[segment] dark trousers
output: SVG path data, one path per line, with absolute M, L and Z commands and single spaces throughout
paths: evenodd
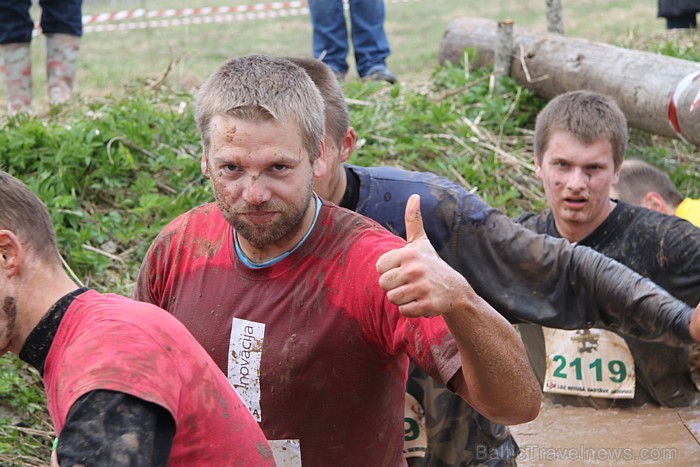
M 678 16 L 666 17 L 667 23 L 667 29 L 676 29 L 695 28 L 697 27 L 696 14 L 695 12 L 691 13 Z
M 77 36 L 82 36 L 82 0 L 40 0 L 41 12 L 40 25 L 45 34 L 59 33 Z M 31 41 L 34 24 L 30 14 L 31 0 L 0 0 L 0 44 L 15 43 L 27 43 Z

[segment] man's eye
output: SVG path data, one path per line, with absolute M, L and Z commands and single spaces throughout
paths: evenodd
M 234 172 L 238 170 L 240 168 L 236 165 L 228 164 L 230 165 L 227 165 L 223 166 L 223 169 L 228 172 Z
M 272 166 L 273 171 L 278 172 L 282 172 L 288 169 L 289 167 L 285 165 L 279 164 L 275 164 L 277 165 Z

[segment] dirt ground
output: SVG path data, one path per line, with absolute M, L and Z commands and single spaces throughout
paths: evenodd
M 700 464 L 700 408 L 673 409 L 653 407 L 644 407 L 629 409 L 596 410 L 591 408 L 561 407 L 544 400 L 540 415 L 531 423 L 510 427 L 522 453 L 518 458 L 518 466 L 591 465 L 651 465 L 696 466 Z

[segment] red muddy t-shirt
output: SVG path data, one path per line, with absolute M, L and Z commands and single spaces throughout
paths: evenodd
M 379 286 L 375 263 L 382 253 L 402 246 L 406 243 L 367 218 L 324 202 L 312 233 L 297 250 L 277 263 L 261 269 L 252 269 L 240 261 L 235 253 L 232 229 L 214 203 L 198 207 L 172 221 L 154 242 L 142 266 L 135 293 L 136 299 L 152 302 L 168 310 L 188 328 L 227 375 L 275 448 L 275 440 L 288 440 L 285 449 L 300 449 L 303 466 L 353 465 L 382 466 L 402 464 L 404 395 L 408 356 L 440 382 L 447 382 L 461 366 L 458 350 L 442 318 L 405 319 L 386 298 L 386 294 Z
M 59 436 L 70 408 L 79 397 L 93 390 L 110 390 L 126 393 L 161 406 L 170 412 L 177 426 L 168 465 L 187 467 L 274 465 L 268 443 L 238 396 L 210 358 L 182 325 L 166 313 L 148 304 L 136 302 L 120 296 L 87 291 L 76 298 L 67 310 L 60 324 L 45 363 L 44 379 L 49 411 Z

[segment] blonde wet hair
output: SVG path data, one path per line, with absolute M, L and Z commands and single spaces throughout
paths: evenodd
M 273 119 L 280 122 L 291 122 L 297 125 L 302 137 L 302 143 L 307 151 L 312 162 L 318 157 L 320 144 L 324 136 L 324 121 L 323 100 L 316 86 L 304 70 L 286 59 L 260 55 L 252 55 L 229 60 L 222 65 L 204 82 L 196 96 L 196 123 L 201 136 L 205 153 L 208 153 L 210 141 L 209 127 L 212 118 L 220 114 L 254 122 Z

